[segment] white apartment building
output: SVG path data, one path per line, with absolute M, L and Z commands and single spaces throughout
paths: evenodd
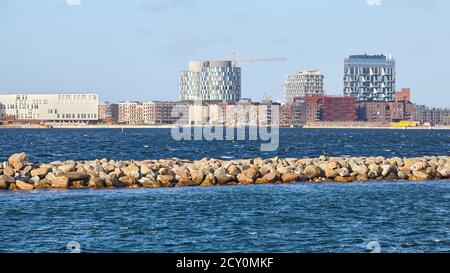
M 70 93 L 57 93 L 53 94 L 49 93 L 29 94 L 15 94 L 9 93 L 7 94 L 0 94 L 0 117 L 11 116 L 18 120 L 34 120 L 41 121 L 64 122 L 86 122 L 98 120 L 98 94 Z
M 319 70 L 304 70 L 293 74 L 288 75 L 286 78 L 284 87 L 287 99 L 291 100 L 296 97 L 303 97 L 313 95 L 324 95 L 324 77 Z

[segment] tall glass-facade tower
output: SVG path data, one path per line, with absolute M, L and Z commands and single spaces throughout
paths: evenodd
M 180 73 L 179 84 L 179 97 L 181 101 L 192 101 L 196 100 L 211 101 L 239 101 L 241 97 L 241 68 L 233 66 L 231 61 L 191 61 L 189 64 L 189 70 Z
M 356 101 L 370 101 L 389 102 L 395 100 L 395 85 L 396 77 L 395 60 L 389 55 L 354 55 L 344 60 L 344 95 L 355 97 Z

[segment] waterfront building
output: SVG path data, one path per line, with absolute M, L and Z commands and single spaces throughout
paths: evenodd
M 410 102 L 411 100 L 411 92 L 410 88 L 402 88 L 401 90 L 396 92 L 395 95 L 395 101 L 399 102 L 401 101 L 405 101 Z
M 307 105 L 305 97 L 293 97 L 292 100 L 282 104 L 280 108 L 280 116 L 279 120 L 280 122 L 280 126 L 285 127 L 300 127 L 306 124 L 307 120 Z
M 180 73 L 179 84 L 179 99 L 182 101 L 193 101 L 197 100 L 208 101 L 239 101 L 241 97 L 241 68 L 239 67 L 233 66 L 231 61 L 190 61 L 188 71 L 184 71 Z
M 144 120 L 146 124 L 172 124 L 178 121 L 180 117 L 173 112 L 174 108 L 180 105 L 180 102 L 166 101 L 151 101 L 143 103 L 144 107 Z
M 176 107 L 182 106 L 182 103 L 178 102 L 168 101 L 148 101 L 144 102 L 132 101 L 126 101 L 124 102 L 119 102 L 118 107 L 118 122 L 122 124 L 131 124 L 136 125 L 143 124 L 156 125 L 169 124 L 173 124 L 183 118 L 181 115 L 183 109 L 173 109 Z
M 410 121 L 414 121 L 414 106 L 411 100 L 411 90 L 408 88 L 402 88 L 401 90 L 395 93 L 395 102 L 357 102 L 357 110 L 358 120 L 372 122 L 389 122 Z
M 293 118 L 292 123 L 291 125 L 295 127 L 300 127 L 306 124 L 307 120 L 307 103 L 305 97 L 298 97 L 293 99 L 292 104 Z
M 351 121 L 355 120 L 356 116 L 356 105 L 354 97 L 340 96 L 309 96 L 305 97 L 307 105 L 307 120 L 311 122 L 320 121 Z
M 105 103 L 100 103 L 98 107 L 98 120 L 104 123 L 109 123 L 114 124 L 118 123 L 119 115 L 119 106 L 117 103 L 103 102 Z
M 137 108 L 141 108 L 140 103 L 136 101 L 123 101 L 118 103 L 118 111 L 119 115 L 118 119 L 118 123 L 123 124 L 141 124 L 143 123 L 143 119 L 142 115 L 140 118 L 139 114 L 142 114 L 142 109 Z
M 0 117 L 10 116 L 19 121 L 29 121 L 66 122 L 89 123 L 98 121 L 98 95 L 90 93 L 40 93 L 32 94 L 21 93 L 19 94 L 0 94 Z
M 424 105 L 414 105 L 414 121 L 420 122 L 421 124 L 440 125 L 450 126 L 450 108 L 434 108 L 428 107 Z
M 358 102 L 364 101 L 385 102 L 390 102 L 395 100 L 395 88 L 396 78 L 395 59 L 389 55 L 353 55 L 344 60 L 344 93 L 345 95 L 354 97 Z
M 288 75 L 285 80 L 284 88 L 287 100 L 291 100 L 295 97 L 302 97 L 314 95 L 324 95 L 324 77 L 319 70 L 304 70 L 293 74 Z

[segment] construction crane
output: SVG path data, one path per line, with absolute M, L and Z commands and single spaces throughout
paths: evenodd
M 280 85 L 275 88 L 272 89 L 264 92 L 263 95 L 263 101 L 268 101 L 272 100 L 273 97 L 279 94 L 282 94 L 284 85 Z
M 235 67 L 237 66 L 237 62 L 245 62 L 252 63 L 256 62 L 275 61 L 287 61 L 287 59 L 285 58 L 267 57 L 258 57 L 243 59 L 238 59 L 237 56 L 236 52 L 233 52 L 232 57 L 232 63 L 233 67 Z
M 287 61 L 287 59 L 283 57 L 277 58 L 279 57 L 259 57 L 257 56 L 253 58 L 239 59 L 238 58 L 236 52 L 232 52 L 232 66 L 235 67 L 237 66 L 237 62 L 246 62 L 252 64 L 256 62 L 268 62 L 283 61 Z M 253 92 L 253 77 L 252 68 L 251 66 L 250 73 L 250 98 Z

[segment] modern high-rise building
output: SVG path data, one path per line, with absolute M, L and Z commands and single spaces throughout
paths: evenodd
M 179 97 L 181 101 L 193 101 L 197 100 L 210 101 L 239 101 L 241 97 L 241 68 L 239 67 L 233 66 L 231 61 L 190 61 L 188 71 L 184 71 L 180 73 L 179 84 Z
M 286 78 L 284 87 L 286 96 L 289 100 L 291 100 L 296 97 L 302 97 L 314 95 L 324 95 L 324 77 L 319 70 L 304 70 L 296 73 L 288 75 Z
M 395 59 L 389 55 L 353 55 L 344 60 L 344 94 L 353 97 L 358 101 L 390 102 L 395 100 L 395 86 L 396 78 Z

